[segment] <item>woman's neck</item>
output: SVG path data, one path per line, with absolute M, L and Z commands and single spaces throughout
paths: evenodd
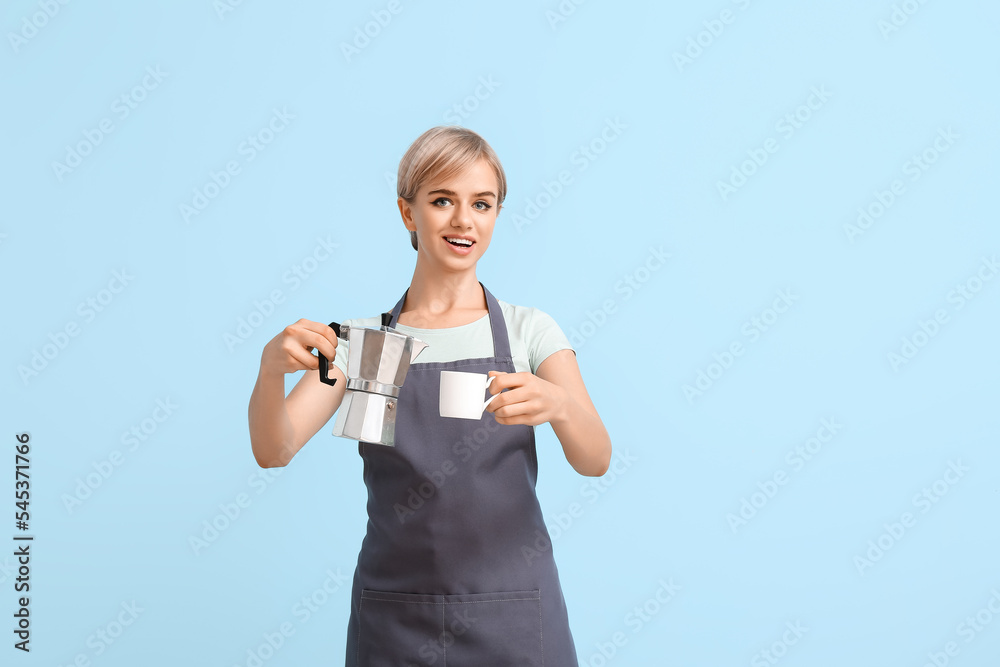
M 463 273 L 445 273 L 427 270 L 418 260 L 399 318 L 399 323 L 418 328 L 447 328 L 464 325 L 475 321 L 488 311 L 485 295 L 476 276 L 474 267 Z

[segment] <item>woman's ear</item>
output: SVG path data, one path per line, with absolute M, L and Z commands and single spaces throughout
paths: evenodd
M 397 201 L 397 202 L 405 227 L 410 231 L 416 231 L 416 227 L 412 215 L 412 210 L 408 202 L 400 196 Z

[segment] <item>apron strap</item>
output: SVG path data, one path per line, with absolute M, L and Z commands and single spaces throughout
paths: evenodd
M 408 293 L 408 288 L 390 312 L 391 313 L 387 323 L 383 315 L 383 321 L 384 325 L 394 329 L 399 317 L 402 306 Z

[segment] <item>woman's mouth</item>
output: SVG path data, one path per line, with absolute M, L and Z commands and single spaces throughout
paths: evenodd
M 466 255 L 471 252 L 472 246 L 476 243 L 471 239 L 461 237 L 448 236 L 443 237 L 445 241 L 454 252 L 461 255 Z

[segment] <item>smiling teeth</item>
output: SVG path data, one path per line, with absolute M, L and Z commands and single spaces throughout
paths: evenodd
M 465 239 L 449 237 L 446 237 L 446 240 L 450 242 L 459 244 L 467 246 L 472 246 L 472 241 Z

